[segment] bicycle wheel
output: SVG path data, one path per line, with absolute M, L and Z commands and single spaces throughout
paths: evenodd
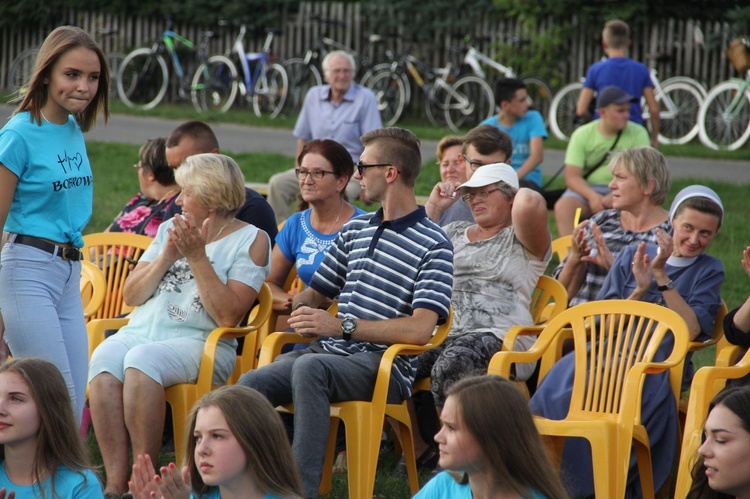
M 238 89 L 238 72 L 234 63 L 228 58 L 222 55 L 215 55 L 208 58 L 207 62 L 200 65 L 196 71 L 191 84 L 191 97 L 194 107 L 198 112 L 207 111 L 213 111 L 226 112 L 234 103 Z
M 140 48 L 130 53 L 123 62 L 117 77 L 117 88 L 120 99 L 129 107 L 146 110 L 154 108 L 163 98 L 166 93 L 169 75 L 166 63 L 161 55 L 153 54 L 149 48 Z
M 253 108 L 257 117 L 266 114 L 273 118 L 279 115 L 283 108 L 287 96 L 288 82 L 287 74 L 283 67 L 279 64 L 274 63 L 267 66 L 266 74 L 259 79 L 254 88 L 253 101 Z
M 117 76 L 126 56 L 121 53 L 109 53 L 106 55 L 109 68 L 110 83 L 109 96 L 110 102 L 117 101 L 119 100 L 119 95 L 117 91 L 117 83 L 116 85 Z
M 372 76 L 368 82 L 368 88 L 374 92 L 378 101 L 378 106 L 383 126 L 387 127 L 395 125 L 401 117 L 404 111 L 406 91 L 401 78 L 396 74 L 391 72 L 390 67 L 385 70 Z
M 718 150 L 736 150 L 744 144 L 750 135 L 750 91 L 748 91 L 748 83 L 741 80 L 730 80 L 719 84 L 712 88 L 699 112 L 699 135 L 702 143 L 710 148 Z
M 365 72 L 359 82 L 360 85 L 372 89 L 370 82 L 375 75 L 385 71 L 391 71 L 392 63 L 381 63 L 372 67 Z M 408 76 L 402 72 L 397 73 L 403 84 L 405 91 L 404 111 L 408 111 L 411 97 L 411 85 Z
M 675 77 L 671 77 L 661 82 L 662 89 L 675 83 L 682 83 L 694 87 L 701 95 L 703 101 L 707 95 L 707 91 L 704 85 L 697 80 L 689 77 L 681 76 L 677 76 Z
M 38 50 L 39 49 L 35 47 L 23 50 L 12 62 L 8 71 L 8 87 L 12 92 L 16 92 L 28 83 L 31 77 Z
M 685 144 L 693 140 L 698 133 L 698 115 L 703 99 L 695 87 L 679 82 L 662 86 L 662 91 L 657 99 L 660 111 L 660 119 L 659 142 L 663 144 Z
M 425 96 L 424 107 L 424 111 L 426 116 L 432 125 L 439 127 L 443 127 L 447 126 L 446 113 L 446 102 L 449 86 L 446 82 L 440 83 L 437 82 L 443 80 L 435 80 L 429 89 L 423 88 Z
M 305 63 L 304 59 L 300 58 L 294 58 L 284 61 L 282 64 L 287 74 L 289 84 L 284 109 L 285 114 L 291 116 L 296 116 L 301 110 L 307 92 L 314 86 L 322 85 L 322 78 L 317 68 L 312 64 Z
M 521 79 L 524 83 L 529 97 L 531 101 L 531 109 L 537 110 L 542 116 L 545 121 L 545 125 L 548 125 L 550 108 L 552 99 L 552 93 L 548 85 L 542 80 L 538 78 L 529 76 L 522 76 Z
M 454 131 L 458 132 L 461 127 L 473 127 L 492 115 L 495 111 L 495 104 L 492 89 L 484 80 L 475 76 L 465 76 L 452 85 L 447 92 L 445 103 L 445 116 L 448 126 Z
M 568 140 L 575 128 L 574 122 L 576 115 L 576 108 L 583 85 L 580 81 L 566 85 L 555 96 L 550 105 L 549 118 L 549 125 L 554 135 L 561 140 Z

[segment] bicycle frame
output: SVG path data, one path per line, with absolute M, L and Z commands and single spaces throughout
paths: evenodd
M 515 72 L 510 68 L 499 63 L 479 51 L 474 46 L 469 45 L 466 55 L 464 57 L 464 63 L 470 66 L 475 75 L 486 80 L 486 73 L 481 67 L 480 62 L 483 62 L 502 74 L 507 78 L 515 78 L 516 76 Z
M 736 79 L 740 84 L 740 91 L 737 92 L 723 114 L 724 119 L 728 121 L 734 121 L 739 110 L 739 106 L 743 99 L 746 99 L 745 94 L 750 92 L 750 74 L 743 79 Z
M 246 52 L 244 46 L 244 38 L 246 34 L 246 25 L 241 25 L 239 34 L 234 43 L 232 50 L 238 55 L 242 71 L 242 79 L 240 88 L 243 95 L 254 95 L 255 91 L 255 84 L 265 76 L 269 59 L 270 48 L 275 34 L 271 31 L 268 32 L 261 52 Z M 257 63 L 255 68 L 251 68 L 251 63 Z
M 182 83 L 185 77 L 185 72 L 181 62 L 177 54 L 175 41 L 196 52 L 198 49 L 193 42 L 171 30 L 167 29 L 163 33 L 161 42 L 156 42 L 151 52 L 158 52 L 160 46 L 164 46 L 168 53 L 169 53 L 173 68 Z

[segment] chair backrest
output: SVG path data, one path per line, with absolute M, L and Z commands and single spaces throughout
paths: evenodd
M 551 245 L 552 253 L 557 256 L 559 262 L 562 262 L 568 254 L 570 249 L 572 245 L 572 235 L 568 235 L 564 236 L 561 236 L 551 241 Z
M 570 328 L 574 340 L 575 372 L 569 414 L 571 418 L 584 418 L 594 413 L 601 415 L 617 415 L 625 421 L 635 419 L 640 412 L 640 395 L 644 374 L 654 368 L 667 368 L 676 403 L 679 398 L 685 356 L 688 348 L 689 332 L 684 320 L 675 312 L 663 306 L 633 300 L 605 300 L 586 303 L 565 310 L 549 322 L 541 336 L 553 336 L 563 329 Z M 666 341 L 672 341 L 671 352 L 665 352 L 662 343 Z
M 91 262 L 83 260 L 81 267 L 81 271 L 80 290 L 84 308 L 83 307 L 84 316 L 87 322 L 96 314 L 102 306 L 104 302 L 106 291 L 106 280 L 103 272 L 95 265 Z
M 257 296 L 257 302 L 248 314 L 248 324 L 242 329 L 258 330 L 257 334 L 244 336 L 242 351 L 237 357 L 237 361 L 235 369 L 236 377 L 256 367 L 258 351 L 266 336 L 262 336 L 263 329 L 272 315 L 273 297 L 271 289 L 265 282 Z
M 532 294 L 530 309 L 534 325 L 540 325 L 545 323 L 567 308 L 568 300 L 567 292 L 564 286 L 558 281 L 548 276 L 542 275 L 539 280 Z
M 133 265 L 127 259 L 137 261 L 154 239 L 147 236 L 135 234 L 116 232 L 105 232 L 85 235 L 83 251 L 84 257 L 93 263 L 103 271 L 107 285 L 105 299 L 103 305 L 93 318 L 113 318 L 125 313 L 132 311 L 134 307 L 130 307 L 123 302 L 122 290 Z

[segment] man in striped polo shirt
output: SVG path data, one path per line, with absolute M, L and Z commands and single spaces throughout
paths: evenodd
M 355 176 L 367 198 L 381 203 L 381 210 L 352 219 L 345 225 L 313 277 L 309 288 L 294 297 L 290 326 L 300 334 L 317 338 L 308 349 L 281 355 L 272 364 L 245 374 L 238 383 L 260 390 L 275 406 L 292 401 L 295 406 L 293 451 L 301 473 L 306 497 L 317 497 L 329 429 L 329 403 L 350 400 L 367 400 L 371 398 L 382 353 L 392 343 L 426 344 L 436 326 L 448 316 L 451 299 L 453 276 L 453 246 L 440 228 L 427 217 L 423 207 L 417 205 L 414 194 L 414 183 L 421 166 L 420 142 L 413 133 L 396 127 L 375 130 L 360 137 L 364 148 Z M 409 397 L 416 370 L 415 359 L 399 357 L 394 364 L 388 398 L 390 403 Z M 334 317 L 318 307 L 338 296 L 338 316 Z

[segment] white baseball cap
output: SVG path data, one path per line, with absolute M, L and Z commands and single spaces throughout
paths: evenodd
M 460 188 L 466 188 L 481 187 L 493 184 L 501 181 L 511 186 L 515 189 L 519 189 L 519 180 L 516 172 L 510 165 L 503 163 L 496 163 L 481 166 L 477 169 L 469 180 L 460 185 Z

